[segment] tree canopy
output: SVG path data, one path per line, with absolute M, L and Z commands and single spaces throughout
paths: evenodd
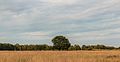
M 71 45 L 69 41 L 66 37 L 62 36 L 57 36 L 52 39 L 53 46 L 55 49 L 62 50 L 68 50 L 68 49 Z

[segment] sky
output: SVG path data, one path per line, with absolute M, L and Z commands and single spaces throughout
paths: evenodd
M 0 0 L 0 43 L 8 43 L 31 44 L 47 44 L 51 45 L 51 39 L 55 37 L 56 36 L 61 35 L 65 36 L 69 39 L 72 44 L 86 45 L 101 44 L 113 46 L 120 46 L 120 4 L 120 0 Z

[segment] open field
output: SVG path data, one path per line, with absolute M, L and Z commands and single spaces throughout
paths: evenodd
M 120 62 L 120 51 L 1 51 L 0 54 L 0 62 Z

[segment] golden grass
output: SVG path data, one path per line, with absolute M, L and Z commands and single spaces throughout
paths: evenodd
M 120 62 L 120 51 L 1 51 L 0 54 L 0 62 Z

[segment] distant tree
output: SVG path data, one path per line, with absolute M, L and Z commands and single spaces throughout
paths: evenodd
M 82 50 L 86 50 L 87 48 L 87 46 L 86 45 L 82 45 Z
M 1 42 L 0 45 L 0 50 L 14 50 L 15 48 L 15 46 L 11 44 L 7 43 L 2 44 Z
M 79 45 L 75 44 L 74 46 L 75 50 L 81 50 L 81 47 Z
M 112 46 L 108 46 L 102 45 L 97 44 L 99 45 L 87 45 L 89 46 L 84 45 L 82 46 L 82 50 L 109 50 L 118 49 Z
M 15 44 L 15 50 L 21 50 L 21 46 L 19 44 Z
M 73 46 L 71 46 L 67 49 L 70 50 L 75 50 L 75 47 Z
M 71 45 L 69 41 L 66 37 L 62 36 L 57 36 L 52 39 L 53 46 L 55 49 L 62 50 L 68 50 L 68 49 L 70 46 Z
M 75 45 L 70 46 L 68 49 L 69 50 L 81 50 L 81 47 L 80 46 L 75 44 Z
M 106 46 L 102 45 L 93 45 L 97 48 L 95 49 L 106 49 Z
M 111 46 L 107 46 L 106 49 L 110 50 L 117 49 L 115 47 Z

